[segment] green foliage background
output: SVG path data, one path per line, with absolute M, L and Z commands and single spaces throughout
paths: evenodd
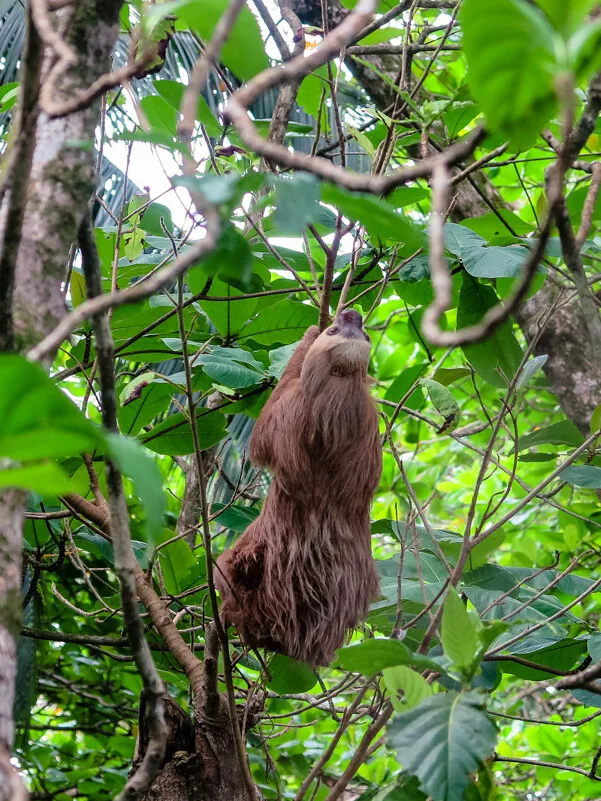
M 382 479 L 372 509 L 374 554 L 381 577 L 381 596 L 334 665 L 316 672 L 281 656 L 269 657 L 270 680 L 253 654 L 243 652 L 233 634 L 240 701 L 261 687 L 266 693 L 264 717 L 246 736 L 253 775 L 266 798 L 293 798 L 352 706 L 349 724 L 305 797 L 324 801 L 388 696 L 395 706 L 392 721 L 357 772 L 354 797 L 370 801 L 598 798 L 601 792 L 597 770 L 601 697 L 595 689 L 557 690 L 559 678 L 600 658 L 601 457 L 560 409 L 543 373 L 544 357 L 533 357 L 513 320 L 502 325 L 484 342 L 450 350 L 436 349 L 420 333 L 421 316 L 434 297 L 427 254 L 431 189 L 419 180 L 382 198 L 354 193 L 304 174 L 268 176 L 231 128 L 225 130 L 213 97 L 199 102 L 198 119 L 212 148 L 193 179 L 179 179 L 220 209 L 224 228 L 216 251 L 188 272 L 181 297 L 174 286 L 140 304 L 116 308 L 110 318 L 117 356 L 120 440 L 102 435 L 95 386 L 88 383 L 96 356 L 90 325 L 85 323 L 59 351 L 49 378 L 22 358 L 0 356 L 0 453 L 23 466 L 0 470 L 0 486 L 21 486 L 31 491 L 25 535 L 24 636 L 20 640 L 17 716 L 20 723 L 17 758 L 37 797 L 103 799 L 118 792 L 132 763 L 141 683 L 123 638 L 111 545 L 85 519 L 64 517 L 62 497 L 74 492 L 92 498 L 82 451 L 90 453 L 104 491 L 103 456 L 108 448 L 124 470 L 135 550 L 191 647 L 202 649 L 207 597 L 204 549 L 173 537 L 184 490 L 181 458 L 194 450 L 182 362 L 181 310 L 197 402 L 193 417 L 203 447 L 217 459 L 208 486 L 214 557 L 232 542 L 259 513 L 267 482 L 244 459 L 251 426 L 304 330 L 318 321 L 315 281 L 321 282 L 333 237 L 346 230 L 336 256 L 332 308 L 352 270 L 348 301 L 363 314 L 373 347 L 370 370 L 386 436 Z M 485 114 L 489 133 L 474 158 L 509 140 L 508 150 L 483 167 L 508 209 L 445 225 L 445 241 L 454 299 L 441 324 L 450 331 L 473 324 L 510 293 L 545 211 L 544 170 L 556 157 L 537 134 L 545 127 L 560 138 L 563 100 L 557 79 L 568 74 L 575 87 L 576 116 L 582 107 L 584 82 L 599 65 L 599 23 L 586 20 L 592 1 L 464 0 L 458 25 L 448 37 L 458 49 L 416 55 L 411 64 L 415 80 L 424 79 L 424 100 L 412 104 L 411 127 L 397 138 L 391 163 L 402 164 L 424 129 L 443 147 L 466 135 Z M 107 291 L 114 275 L 121 290 L 190 246 L 161 200 L 134 197 L 95 231 Z M 179 157 L 180 81 L 167 71 L 139 89 L 146 126 L 135 127 L 123 117 L 107 137 L 150 143 Z M 389 124 L 344 72 L 338 85 L 349 150 L 373 158 L 387 136 Z M 222 55 L 225 66 L 244 81 L 269 63 L 260 28 L 247 8 Z M 206 17 L 195 2 L 158 4 L 146 22 L 150 29 L 167 13 L 175 13 L 179 29 L 207 38 L 226 3 L 212 0 Z M 323 70 L 304 78 L 298 98 L 312 123 L 291 123 L 289 133 L 312 142 L 316 118 L 333 103 Z M 174 697 L 188 709 L 188 684 L 151 626 L 148 635 L 159 670 Z M 531 292 L 563 273 L 559 244 L 552 238 Z M 601 259 L 599 200 L 582 256 L 592 277 Z M 578 175 L 569 177 L 566 203 L 577 230 L 587 192 Z M 479 538 L 462 570 L 456 591 L 446 591 L 465 536 Z M 69 303 L 76 307 L 86 295 L 77 259 L 70 278 Z M 440 21 L 439 9 L 416 9 L 412 23 L 419 29 Z M 444 602 L 439 634 L 420 650 L 429 623 Z M 259 232 L 247 223 L 250 199 L 264 210 Z M 593 161 L 601 144 L 599 123 L 582 157 Z M 124 27 L 137 19 L 140 4 L 133 0 L 124 11 Z M 0 90 L 2 110 L 10 111 L 13 83 Z M 404 35 L 388 25 L 379 41 Z

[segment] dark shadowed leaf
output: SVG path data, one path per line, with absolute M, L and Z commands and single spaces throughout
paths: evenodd
M 309 692 L 317 682 L 317 677 L 313 668 L 307 664 L 296 661 L 282 654 L 276 654 L 269 663 L 269 671 L 272 678 L 266 683 L 269 689 L 280 694 Z
M 123 474 L 132 480 L 136 492 L 144 509 L 145 515 L 144 532 L 149 543 L 155 543 L 163 527 L 163 519 L 166 507 L 166 502 L 162 476 L 156 461 L 138 441 L 117 435 L 107 435 L 107 446 L 111 456 Z
M 433 801 L 463 801 L 463 795 L 470 777 L 493 751 L 496 740 L 495 727 L 482 707 L 483 698 L 473 692 L 462 694 L 450 692 L 427 698 L 412 710 L 396 717 L 389 726 L 388 741 L 396 751 L 398 759 L 404 770 L 420 778 L 422 790 L 432 797 Z

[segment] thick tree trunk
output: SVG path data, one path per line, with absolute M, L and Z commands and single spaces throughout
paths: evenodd
M 584 433 L 588 433 L 591 413 L 601 402 L 601 365 L 595 357 L 593 345 L 577 297 L 570 297 L 566 291 L 566 298 L 561 300 L 558 310 L 548 320 L 536 346 L 536 354 L 548 354 L 545 370 L 550 385 L 567 417 Z M 398 79 L 401 56 L 383 56 L 364 56 L 363 60 L 373 63 L 375 71 L 349 58 L 347 64 L 360 84 L 370 96 L 377 108 L 383 110 L 390 107 L 396 94 L 376 72 L 387 74 L 393 82 Z M 473 180 L 462 182 L 456 189 L 453 217 L 459 220 L 490 213 L 491 205 L 501 209 L 502 202 L 497 192 L 484 173 L 477 173 Z M 559 289 L 548 283 L 520 308 L 516 318 L 527 340 L 531 341 L 538 331 L 538 322 L 556 300 Z M 304 23 L 321 26 L 322 0 L 292 0 L 291 7 Z M 349 13 L 338 0 L 332 0 L 326 4 L 330 27 L 336 25 Z
M 93 143 L 99 108 L 98 103 L 62 119 L 50 120 L 43 112 L 38 115 L 31 97 L 32 75 L 26 72 L 35 70 L 35 48 L 41 44 L 37 41 L 30 59 L 24 56 L 21 104 L 30 107 L 21 127 L 21 137 L 31 138 L 12 143 L 18 158 L 8 177 L 12 179 L 0 209 L 0 257 L 14 266 L 14 280 L 1 281 L 0 307 L 5 324 L 0 347 L 22 350 L 43 338 L 66 312 L 61 284 L 64 280 L 70 249 L 95 187 Z M 5 489 L 0 494 L 0 801 L 13 797 L 14 778 L 6 761 L 12 747 L 14 728 L 12 714 L 16 668 L 16 650 L 21 602 L 21 558 L 23 519 L 26 499 L 23 493 Z M 110 67 L 110 54 L 119 31 L 120 0 L 84 0 L 52 16 L 53 24 L 60 25 L 79 60 L 75 68 L 64 76 L 57 88 L 58 98 L 69 97 L 88 86 Z M 54 61 L 54 56 L 46 51 L 43 76 Z M 26 143 L 34 141 L 33 156 Z

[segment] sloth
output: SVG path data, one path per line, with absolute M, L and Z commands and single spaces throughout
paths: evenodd
M 252 464 L 272 470 L 273 479 L 261 513 L 231 548 L 216 560 L 215 583 L 222 599 L 222 619 L 226 625 L 235 624 L 244 643 L 286 654 L 297 660 L 316 665 L 329 665 L 347 635 L 366 615 L 370 601 L 378 597 L 379 582 L 370 546 L 370 502 L 381 478 L 382 456 L 376 407 L 369 393 L 368 367 L 371 346 L 360 313 L 347 308 L 320 335 L 316 326 L 308 329 L 258 419 L 249 444 Z

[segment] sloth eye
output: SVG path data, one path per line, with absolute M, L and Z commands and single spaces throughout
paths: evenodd
M 334 335 L 339 332 L 337 331 L 339 330 L 338 327 L 334 326 L 332 326 L 327 330 L 328 335 Z

